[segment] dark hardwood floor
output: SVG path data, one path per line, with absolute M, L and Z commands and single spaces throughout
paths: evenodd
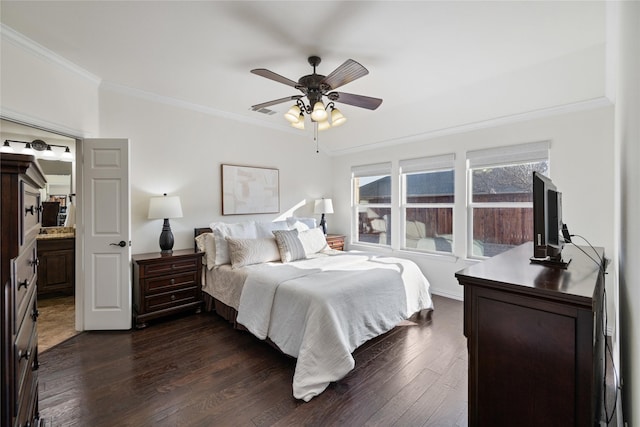
M 430 320 L 418 317 L 405 322 L 388 333 L 365 344 L 354 352 L 357 367 L 340 381 L 331 384 L 325 392 L 307 403 L 293 399 L 291 385 L 295 360 L 285 356 L 246 332 L 237 331 L 215 314 L 189 315 L 156 322 L 144 330 L 113 332 L 84 332 L 40 355 L 40 413 L 49 426 L 346 426 L 467 426 L 467 360 L 466 341 L 462 331 L 463 315 L 462 302 L 434 296 L 435 310 Z

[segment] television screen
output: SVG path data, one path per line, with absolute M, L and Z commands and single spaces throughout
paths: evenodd
M 534 253 L 530 261 L 565 268 L 569 261 L 563 260 L 561 255 L 565 240 L 561 237 L 563 225 L 562 218 L 562 194 L 553 183 L 551 179 L 537 172 L 533 172 L 533 185 Z

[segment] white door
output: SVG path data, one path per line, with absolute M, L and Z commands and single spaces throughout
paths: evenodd
M 81 206 L 83 243 L 82 254 L 82 275 L 84 283 L 82 297 L 84 330 L 110 330 L 131 329 L 132 307 L 130 263 L 130 198 L 129 175 L 129 139 L 84 139 L 82 143 L 82 195 Z

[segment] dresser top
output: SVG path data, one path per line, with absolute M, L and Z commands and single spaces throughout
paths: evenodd
M 579 304 L 591 305 L 596 291 L 598 282 L 599 268 L 595 261 L 604 258 L 604 249 L 598 248 L 582 247 L 578 248 L 572 245 L 566 245 L 562 252 L 563 259 L 571 259 L 567 269 L 557 268 L 531 263 L 530 258 L 533 254 L 533 244 L 529 242 L 464 269 L 455 274 L 462 285 L 469 285 L 493 288 L 575 302 Z
M 139 254 L 132 255 L 132 260 L 137 262 L 144 261 L 152 262 L 153 261 L 160 261 L 167 260 L 167 261 L 183 257 L 187 257 L 202 256 L 205 252 L 198 252 L 193 249 L 181 249 L 179 250 L 175 250 L 171 253 L 164 253 L 158 252 Z

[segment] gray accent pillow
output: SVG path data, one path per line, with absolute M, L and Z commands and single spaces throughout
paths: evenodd
M 226 241 L 228 245 L 231 264 L 233 269 L 249 265 L 280 260 L 280 255 L 279 250 L 273 237 L 253 239 L 247 239 L 226 237 Z
M 298 236 L 298 232 L 297 228 L 292 230 L 275 230 L 273 231 L 280 254 L 281 260 L 284 263 L 306 258 L 305 250 Z

